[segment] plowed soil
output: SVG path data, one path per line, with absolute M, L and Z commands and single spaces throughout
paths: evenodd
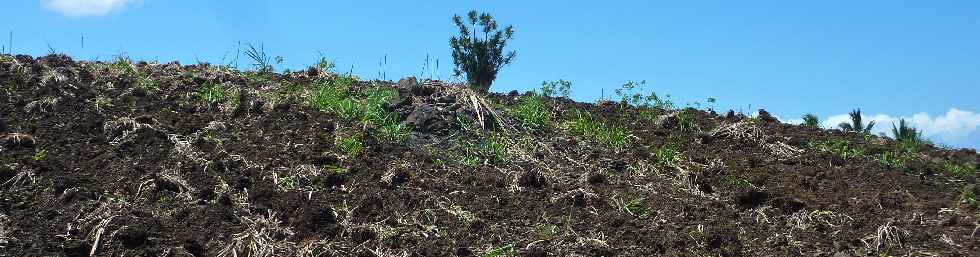
M 466 108 L 466 99 L 455 99 L 463 86 L 433 82 L 418 84 L 358 81 L 355 88 L 375 86 L 399 88 L 401 101 L 385 106 L 401 119 L 415 122 L 410 138 L 402 143 L 378 139 L 375 128 L 316 108 L 285 94 L 330 73 L 314 70 L 272 75 L 259 79 L 247 73 L 206 65 L 77 62 L 58 54 L 35 59 L 29 56 L 2 56 L 0 65 L 0 233 L 0 256 L 833 256 L 980 256 L 976 174 L 950 174 L 950 165 L 975 165 L 979 158 L 974 150 L 925 147 L 897 168 L 868 158 L 851 158 L 813 149 L 812 142 L 839 139 L 866 150 L 867 157 L 890 151 L 898 144 L 891 139 L 856 135 L 735 114 L 720 115 L 708 110 L 687 109 L 698 128 L 680 129 L 672 116 L 678 111 L 658 110 L 662 121 L 638 118 L 637 109 L 614 103 L 580 103 L 561 98 L 547 99 L 556 121 L 574 109 L 585 110 L 610 123 L 626 128 L 633 136 L 628 147 L 617 149 L 593 143 L 566 132 L 558 122 L 538 132 L 525 132 L 502 109 L 515 104 L 519 94 L 474 94 L 497 108 L 501 122 L 477 130 L 523 135 L 505 140 L 506 159 L 464 163 L 456 153 L 467 127 L 454 116 L 475 120 L 479 110 Z M 224 84 L 236 104 L 202 102 L 200 87 L 209 84 Z M 363 151 L 355 155 L 344 152 L 337 139 L 356 134 L 363 135 Z M 677 164 L 658 165 L 658 150 L 668 145 L 681 153 Z M 424 111 L 431 107 L 431 119 L 417 119 Z

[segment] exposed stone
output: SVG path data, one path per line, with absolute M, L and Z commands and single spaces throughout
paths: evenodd
M 763 109 L 759 109 L 758 112 L 758 119 L 764 123 L 774 123 L 778 124 L 780 122 L 769 113 Z

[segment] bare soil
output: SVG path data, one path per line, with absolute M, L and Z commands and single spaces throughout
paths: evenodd
M 454 117 L 477 117 L 458 96 L 462 86 L 432 82 L 408 86 L 378 81 L 359 81 L 358 88 L 375 85 L 400 88 L 400 101 L 385 107 L 405 120 L 415 110 L 430 108 L 428 118 L 412 117 L 415 129 L 405 143 L 378 140 L 372 127 L 311 107 L 285 93 L 326 74 L 313 69 L 256 79 L 244 73 L 207 65 L 132 63 L 129 73 L 111 63 L 77 62 L 58 54 L 35 59 L 29 56 L 2 56 L 0 71 L 0 256 L 802 256 L 980 256 L 976 176 L 951 176 L 944 165 L 977 163 L 975 150 L 926 147 L 901 167 L 890 167 L 866 158 L 848 158 L 812 149 L 810 142 L 837 138 L 868 150 L 869 156 L 895 148 L 895 141 L 760 119 L 690 109 L 700 130 L 679 129 L 668 110 L 660 110 L 663 122 L 637 118 L 637 109 L 607 102 L 595 104 L 548 98 L 556 120 L 571 109 L 587 110 L 611 124 L 623 126 L 635 136 L 626 149 L 606 148 L 565 132 L 557 122 L 543 131 L 521 132 L 500 109 L 515 103 L 518 93 L 477 95 L 497 107 L 502 120 L 495 129 L 515 131 L 507 144 L 507 159 L 464 164 L 454 154 L 466 129 Z M 195 93 L 206 83 L 226 84 L 237 103 L 204 104 Z M 363 133 L 363 153 L 351 157 L 338 146 L 336 138 Z M 657 166 L 656 151 L 667 144 L 682 153 L 676 165 Z M 154 82 L 154 87 L 144 87 L 147 78 Z

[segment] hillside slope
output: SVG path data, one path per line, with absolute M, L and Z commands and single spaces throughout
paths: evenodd
M 76 62 L 62 55 L 0 57 L 0 256 L 356 256 L 976 256 L 980 255 L 976 172 L 977 154 L 972 150 L 952 150 L 782 123 L 763 115 L 755 119 L 732 113 L 719 115 L 710 110 L 646 108 L 610 103 L 591 104 L 532 94 L 477 94 L 462 86 L 405 79 L 398 83 L 364 81 L 318 69 L 282 74 L 243 72 L 215 66 L 116 62 Z

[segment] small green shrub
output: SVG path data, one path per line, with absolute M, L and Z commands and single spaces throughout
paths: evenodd
M 904 119 L 900 119 L 899 125 L 897 126 L 893 123 L 892 133 L 895 139 L 900 142 L 906 144 L 906 146 L 917 145 L 923 142 L 922 136 L 922 132 L 916 129 L 909 124 Z
M 148 75 L 143 72 L 137 72 L 136 86 L 139 88 L 149 93 L 157 90 L 157 83 L 152 77 Z
M 38 151 L 37 149 L 32 157 L 32 159 L 33 161 L 38 162 L 43 161 L 46 157 L 48 153 L 49 152 L 45 149 L 39 149 Z
M 453 36 L 450 40 L 455 67 L 454 71 L 457 76 L 465 74 L 469 85 L 479 92 L 487 92 L 495 79 L 499 70 L 504 66 L 510 63 L 517 54 L 513 51 L 503 53 L 508 40 L 512 38 L 514 31 L 512 26 L 507 26 L 502 30 L 498 30 L 497 23 L 488 13 L 479 14 L 475 11 L 469 11 L 468 16 L 469 27 L 459 15 L 453 15 L 453 21 L 459 30 L 459 35 Z M 477 29 L 477 23 L 481 28 Z M 482 34 L 483 38 L 478 37 Z
M 501 134 L 491 133 L 489 134 L 482 134 L 477 140 L 467 140 L 462 142 L 463 152 L 462 161 L 465 165 L 472 166 L 478 165 L 485 160 L 491 162 L 498 162 L 506 160 L 507 156 L 507 147 Z
M 287 177 L 282 177 L 278 179 L 278 187 L 283 190 L 294 190 L 298 188 L 299 188 L 299 179 L 294 176 L 285 176 Z
M 411 130 L 412 129 L 408 127 L 401 123 L 395 122 L 386 122 L 378 125 L 376 129 L 377 137 L 382 140 L 387 142 L 399 144 L 406 142 L 408 140 Z
M 125 55 L 121 54 L 116 57 L 114 61 L 106 65 L 106 66 L 112 74 L 125 75 L 131 75 L 136 73 L 135 67 L 132 64 L 130 59 Z
M 865 150 L 859 147 L 851 146 L 848 141 L 841 139 L 832 139 L 824 141 L 811 141 L 808 146 L 812 149 L 820 152 L 829 153 L 839 156 L 845 159 L 849 159 L 865 157 Z
M 331 78 L 317 80 L 313 92 L 306 97 L 307 104 L 322 111 L 335 114 L 348 121 L 359 121 L 373 126 L 378 138 L 392 143 L 404 143 L 407 139 L 412 129 L 402 124 L 396 115 L 385 110 L 383 106 L 385 102 L 398 97 L 398 93 L 395 89 L 380 87 L 373 87 L 365 89 L 361 92 L 352 92 L 351 88 L 356 79 L 351 76 L 336 76 Z
M 198 88 L 196 93 L 197 97 L 206 105 L 210 104 L 219 103 L 225 101 L 227 97 L 227 92 L 223 85 L 219 83 L 208 83 Z
M 950 161 L 946 161 L 943 166 L 946 173 L 951 176 L 956 177 L 962 178 L 966 177 L 975 176 L 977 173 L 977 169 L 976 165 L 971 163 L 961 164 L 957 164 Z
M 886 152 L 875 155 L 873 159 L 883 166 L 888 168 L 897 169 L 906 167 L 906 161 L 908 157 L 904 155 L 890 152 Z
M 484 254 L 483 257 L 490 257 L 511 256 L 519 256 L 518 253 L 513 244 L 509 244 L 504 246 L 493 249 Z
M 339 138 L 337 143 L 335 143 L 340 150 L 344 152 L 347 156 L 351 158 L 355 158 L 360 155 L 363 150 L 363 143 L 362 141 L 363 135 L 359 133 L 352 135 L 347 137 Z
M 541 92 L 543 96 L 552 97 L 559 97 L 570 98 L 570 90 L 572 83 L 568 81 L 562 80 L 561 79 L 556 81 L 542 81 Z
M 722 183 L 731 187 L 736 188 L 747 188 L 752 186 L 752 184 L 747 180 L 734 175 L 727 175 L 722 178 Z
M 679 112 L 676 116 L 678 120 L 678 125 L 682 131 L 695 132 L 700 131 L 700 127 L 697 124 L 695 120 L 694 113 L 688 109 Z
M 978 197 L 974 190 L 976 186 L 975 185 L 973 186 L 965 186 L 961 191 L 961 196 L 960 194 L 961 202 L 962 203 L 973 205 L 978 205 Z
M 562 123 L 565 131 L 584 140 L 595 143 L 611 147 L 618 150 L 623 149 L 629 146 L 634 136 L 624 128 L 616 126 L 610 126 L 601 121 L 587 112 L 577 110 L 572 113 L 571 118 Z
M 867 135 L 871 134 L 871 130 L 875 124 L 875 121 L 871 121 L 866 124 L 863 123 L 863 118 L 860 109 L 856 109 L 849 113 L 851 121 L 850 123 L 841 123 L 837 126 L 845 132 L 852 132 L 860 134 Z
M 516 106 L 507 109 L 507 111 L 511 116 L 515 118 L 526 128 L 532 131 L 536 131 L 547 127 L 551 122 L 551 112 L 542 97 L 536 93 L 532 92 L 519 97 Z
M 676 166 L 680 160 L 681 156 L 681 153 L 673 147 L 668 145 L 660 146 L 654 153 L 656 167 L 662 169 L 666 169 L 671 168 Z
M 814 127 L 818 127 L 819 125 L 819 121 L 817 116 L 809 113 L 802 116 L 803 121 L 802 125 L 807 126 Z
M 652 91 L 648 94 L 644 96 L 643 92 L 645 89 L 646 81 L 628 81 L 621 86 L 621 88 L 615 90 L 616 95 L 620 98 L 620 103 L 625 106 L 633 106 L 641 108 L 653 108 L 665 110 L 670 110 L 674 109 L 674 104 L 669 95 L 663 98 Z
M 649 217 L 653 212 L 651 208 L 643 205 L 644 198 L 635 198 L 630 201 L 624 206 L 624 210 L 627 214 L 631 215 L 640 219 L 644 219 Z

